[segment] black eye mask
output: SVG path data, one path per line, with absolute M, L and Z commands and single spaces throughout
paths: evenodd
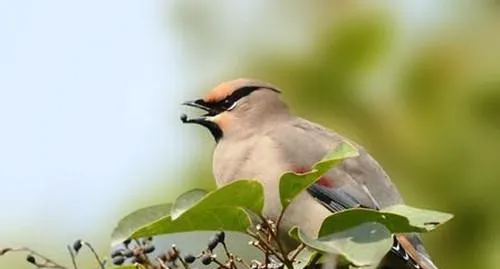
M 262 87 L 244 87 L 236 90 L 229 96 L 222 100 L 218 102 L 213 104 L 213 106 L 217 108 L 220 112 L 225 111 L 226 111 L 234 105 L 237 101 L 253 92 Z
M 253 91 L 264 88 L 265 89 L 273 90 L 274 91 L 279 92 L 279 91 L 273 88 L 268 87 L 256 86 L 246 86 L 248 87 L 243 87 L 236 90 L 230 95 L 224 99 L 218 102 L 211 105 L 221 112 L 226 111 L 234 105 L 237 101 L 246 96 L 250 95 Z
M 279 93 L 279 91 L 275 89 L 270 87 L 254 86 L 246 86 L 248 87 L 243 87 L 236 90 L 230 95 L 222 100 L 217 102 L 205 102 L 202 98 L 194 101 L 186 102 L 183 104 L 185 105 L 198 108 L 206 111 L 207 113 L 199 117 L 189 119 L 186 114 L 182 114 L 180 118 L 183 123 L 192 123 L 201 125 L 205 127 L 210 130 L 216 141 L 218 141 L 223 135 L 222 131 L 218 125 L 211 121 L 206 119 L 209 117 L 214 116 L 228 110 L 238 101 L 242 98 L 249 95 L 254 91 L 260 89 L 268 89 Z

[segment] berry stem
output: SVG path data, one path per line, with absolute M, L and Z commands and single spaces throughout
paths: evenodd
M 156 258 L 156 260 L 158 263 L 161 269 L 169 269 L 167 265 L 163 262 L 164 261 L 159 258 Z
M 101 260 L 99 256 L 96 251 L 91 244 L 85 241 L 82 241 L 83 244 L 89 248 L 89 249 L 93 254 L 95 258 L 101 269 L 105 269 L 104 263 Z
M 230 267 L 224 264 L 223 264 L 215 258 L 212 258 L 212 261 L 219 265 L 221 267 L 227 269 L 231 269 Z
M 292 250 L 291 257 L 288 259 L 293 262 L 300 253 L 301 251 L 305 249 L 305 244 L 301 243 L 293 252 Z
M 78 269 L 78 267 L 76 261 L 75 254 L 70 246 L 68 244 L 67 249 L 70 255 L 73 266 L 73 269 Z
M 255 239 L 261 244 L 265 251 L 266 249 L 269 251 L 279 260 L 284 263 L 285 263 L 281 254 L 274 250 L 272 246 L 264 239 L 263 239 L 259 236 L 250 232 L 249 231 L 249 235 Z
M 27 247 L 22 247 L 18 248 L 13 248 L 8 252 L 27 252 L 32 255 L 36 256 L 44 260 L 43 267 L 53 268 L 62 269 L 69 269 L 65 266 L 61 265 L 57 263 L 51 259 Z

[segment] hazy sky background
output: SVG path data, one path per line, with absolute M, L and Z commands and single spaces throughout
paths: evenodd
M 19 0 L 14 1 L 0 0 L 0 202 L 2 213 L 0 224 L 0 244 L 20 243 L 26 240 L 12 237 L 26 231 L 36 233 L 39 227 L 63 228 L 65 241 L 88 235 L 99 221 L 114 216 L 119 217 L 116 206 L 126 200 L 126 195 L 145 183 L 146 178 L 153 179 L 159 170 L 184 163 L 194 147 L 186 136 L 195 132 L 184 130 L 178 120 L 181 101 L 195 96 L 193 89 L 202 77 L 208 77 L 217 63 L 203 63 L 207 71 L 196 78 L 184 64 L 184 58 L 191 55 L 182 48 L 182 33 L 173 31 L 168 25 L 166 15 L 172 2 L 153 0 L 148 1 L 114 0 L 109 1 Z M 430 8 L 432 1 L 422 1 L 417 4 L 395 4 L 407 22 L 423 22 L 436 15 L 435 9 Z M 252 14 L 246 9 L 232 14 L 233 18 L 245 16 L 240 22 L 251 22 Z M 111 227 L 105 226 L 100 229 L 101 234 L 111 233 Z M 236 25 L 230 25 L 235 34 L 241 28 Z
M 167 5 L 162 1 L 104 1 L 25 0 L 21 1 L 0 1 L 0 203 L 2 207 L 0 238 L 12 241 L 7 234 L 18 229 L 36 230 L 36 227 L 47 226 L 67 227 L 82 234 L 92 227 L 91 223 L 114 211 L 113 206 L 129 192 L 142 183 L 140 179 L 152 177 L 153 172 L 148 170 L 177 164 L 184 153 L 178 116 L 181 101 L 186 95 L 180 74 L 178 48 L 175 39 L 169 38 L 165 20 Z

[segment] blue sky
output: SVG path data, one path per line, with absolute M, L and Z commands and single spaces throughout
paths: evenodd
M 2 219 L 9 219 L 0 223 L 0 238 L 19 243 L 17 239 L 7 236 L 11 232 L 21 228 L 31 230 L 46 226 L 69 227 L 83 234 L 93 226 L 88 223 L 109 215 L 125 193 L 144 183 L 144 178 L 153 178 L 153 170 L 179 164 L 184 153 L 185 144 L 178 118 L 181 100 L 190 95 L 181 89 L 187 86 L 180 78 L 178 47 L 165 26 L 165 12 L 168 6 L 162 1 L 145 1 L 115 0 L 111 1 L 19 0 L 15 1 L 0 1 L 0 180 L 0 203 L 2 207 Z

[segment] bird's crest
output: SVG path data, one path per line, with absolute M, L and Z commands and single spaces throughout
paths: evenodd
M 204 96 L 203 100 L 208 103 L 213 103 L 218 102 L 233 94 L 237 90 L 243 88 L 265 88 L 273 90 L 277 92 L 280 92 L 276 87 L 268 83 L 256 79 L 252 79 L 240 78 L 242 79 L 237 79 L 221 83 L 215 87 Z

